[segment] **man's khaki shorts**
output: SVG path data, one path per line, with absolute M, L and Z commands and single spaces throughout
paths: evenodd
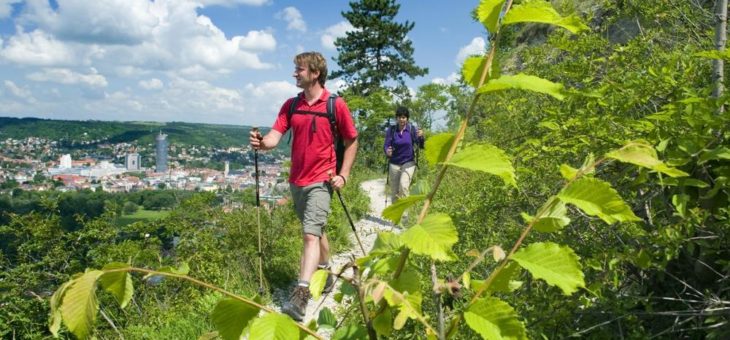
M 290 189 L 296 213 L 302 224 L 304 234 L 310 234 L 319 237 L 323 235 L 330 210 L 330 205 L 332 194 L 331 186 L 325 182 L 321 182 L 302 187 L 290 183 Z

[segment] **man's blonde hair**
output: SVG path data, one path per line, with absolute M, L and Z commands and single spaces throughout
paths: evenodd
M 326 59 L 318 52 L 304 52 L 297 55 L 294 59 L 294 63 L 297 65 L 303 64 L 307 66 L 310 72 L 319 71 L 318 83 L 323 87 L 324 87 L 327 77 L 327 68 Z

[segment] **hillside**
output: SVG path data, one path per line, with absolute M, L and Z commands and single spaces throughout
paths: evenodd
M 132 143 L 136 140 L 139 145 L 153 144 L 156 135 L 162 132 L 168 135 L 169 144 L 181 145 L 192 145 L 222 148 L 233 146 L 239 146 L 247 143 L 246 138 L 251 127 L 243 125 L 222 125 L 174 122 L 161 123 L 157 122 L 134 122 L 100 121 L 93 120 L 85 121 L 55 120 L 32 118 L 18 118 L 0 117 L 0 139 L 12 138 L 17 139 L 23 139 L 29 137 L 39 137 L 59 141 L 71 146 L 81 144 L 93 146 L 100 143 Z

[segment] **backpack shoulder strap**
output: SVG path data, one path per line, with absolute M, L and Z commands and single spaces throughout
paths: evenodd
M 298 93 L 295 97 L 291 98 L 289 109 L 287 113 L 287 124 L 290 125 L 291 123 L 291 118 L 300 99 L 302 92 Z M 289 137 L 287 143 L 291 145 L 291 141 L 293 133 L 290 128 Z
M 333 139 L 337 139 L 335 133 L 338 132 L 337 126 L 336 115 L 336 104 L 337 94 L 330 94 L 330 95 L 327 101 L 327 113 L 333 134 Z

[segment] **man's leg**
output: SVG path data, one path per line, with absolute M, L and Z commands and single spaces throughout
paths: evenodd
M 399 187 L 399 198 L 403 198 L 408 196 L 411 182 L 416 167 L 414 162 L 409 162 L 401 165 L 401 173 Z
M 391 192 L 390 194 L 391 198 L 391 204 L 395 203 L 398 196 L 398 192 L 400 185 L 400 176 L 401 178 L 400 170 L 400 166 L 393 164 L 389 164 L 389 180 Z
M 300 282 L 309 282 L 313 274 L 317 269 L 320 259 L 320 239 L 318 236 L 310 234 L 304 234 L 303 238 L 304 244 L 302 260 L 302 264 L 299 277 Z

